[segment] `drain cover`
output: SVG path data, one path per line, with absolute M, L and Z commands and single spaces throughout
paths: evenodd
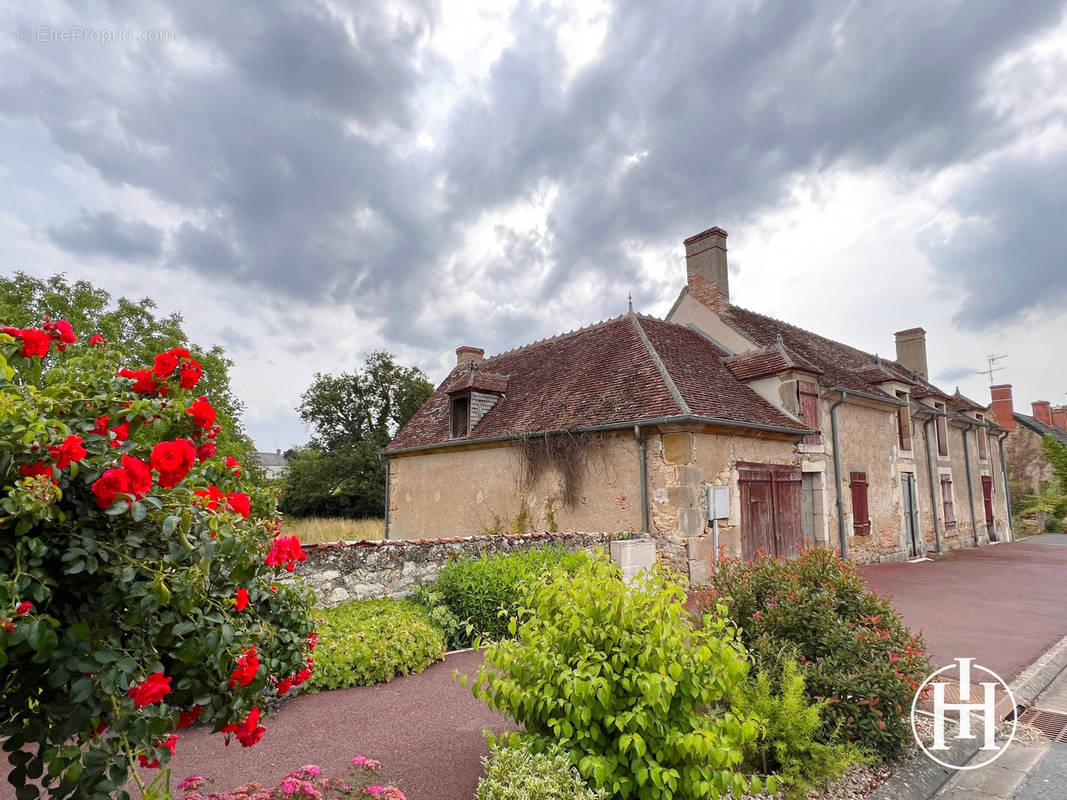
M 1035 709 L 1028 709 L 1018 716 L 1018 722 L 1037 728 L 1053 742 L 1067 743 L 1067 714 L 1046 711 Z

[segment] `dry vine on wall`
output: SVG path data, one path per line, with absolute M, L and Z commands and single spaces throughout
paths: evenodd
M 531 489 L 549 469 L 558 472 L 561 484 L 561 499 L 564 507 L 574 509 L 580 501 L 583 480 L 592 459 L 601 453 L 603 446 L 602 438 L 592 434 L 564 434 L 555 435 L 531 434 L 519 438 L 520 483 L 525 490 Z

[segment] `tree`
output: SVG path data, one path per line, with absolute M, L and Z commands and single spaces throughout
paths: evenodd
M 218 452 L 224 456 L 232 456 L 244 462 L 251 478 L 258 480 L 263 478 L 258 462 L 248 456 L 256 449 L 239 422 L 244 405 L 231 390 L 229 372 L 232 364 L 219 344 L 206 349 L 190 342 L 182 327 L 183 320 L 180 314 L 157 315 L 155 302 L 147 297 L 134 302 L 124 296 L 113 301 L 111 294 L 83 280 L 70 283 L 62 273 L 40 280 L 21 271 L 9 277 L 0 277 L 0 325 L 23 327 L 34 325 L 46 318 L 67 320 L 83 339 L 95 334 L 102 336 L 110 347 L 122 352 L 131 361 L 121 366 L 150 367 L 155 355 L 175 347 L 186 347 L 203 369 L 203 378 L 199 385 L 202 393 L 211 397 L 221 430 L 217 439 Z
M 265 691 L 280 695 L 310 677 L 312 634 L 311 593 L 302 582 L 278 580 L 303 554 L 295 538 L 276 536 L 280 526 L 271 494 L 248 483 L 238 462 L 209 453 L 216 417 L 187 351 L 157 353 L 151 371 L 116 374 L 116 364 L 130 364 L 119 351 L 80 332 L 77 343 L 67 323 L 54 320 L 38 328 L 6 329 L 0 335 L 0 642 L 0 731 L 12 768 L 8 778 L 21 800 L 38 796 L 37 780 L 52 797 L 129 797 L 123 786 L 132 774 L 146 797 L 166 795 L 167 763 L 184 728 L 198 720 L 250 747 L 265 733 L 258 708 Z M 146 788 L 145 776 L 158 775 Z
M 313 383 L 303 395 L 298 411 L 312 432 L 312 443 L 292 455 L 280 509 L 296 516 L 336 516 L 355 518 L 381 516 L 384 504 L 385 470 L 380 453 L 398 429 L 410 419 L 432 393 L 433 387 L 420 369 L 398 365 L 393 355 L 377 350 L 369 356 L 361 370 L 337 375 L 316 374 Z

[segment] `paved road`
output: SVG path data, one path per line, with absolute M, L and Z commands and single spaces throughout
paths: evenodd
M 173 785 L 189 774 L 199 774 L 212 781 L 211 791 L 228 790 L 249 781 L 277 781 L 292 769 L 314 762 L 327 774 L 343 775 L 354 755 L 361 754 L 383 761 L 382 779 L 403 788 L 411 800 L 456 800 L 472 797 L 481 771 L 480 759 L 487 751 L 482 734 L 484 727 L 499 731 L 509 727 L 504 719 L 490 711 L 451 678 L 454 670 L 472 675 L 482 661 L 479 652 L 453 654 L 420 674 L 373 686 L 301 696 L 285 704 L 263 723 L 268 730 L 259 744 L 246 750 L 235 742 L 225 748 L 222 737 L 200 727 L 184 731 L 172 763 Z M 0 800 L 15 800 L 12 787 L 0 780 Z M 6 753 L 0 756 L 0 775 L 6 775 Z
M 954 658 L 971 656 L 1009 682 L 1067 633 L 1067 535 L 1053 534 L 953 553 L 933 562 L 873 565 L 858 570 L 874 590 L 890 596 L 910 627 L 921 629 L 936 667 L 951 663 Z

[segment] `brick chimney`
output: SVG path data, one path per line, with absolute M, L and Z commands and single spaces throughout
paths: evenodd
M 1032 413 L 1033 417 L 1047 425 L 1052 426 L 1051 405 L 1049 401 L 1037 401 L 1032 403 Z
M 896 348 L 896 360 L 904 366 L 921 376 L 924 380 L 928 378 L 927 356 L 926 349 L 926 332 L 921 326 L 909 329 L 895 332 Z
M 1010 384 L 991 386 L 991 391 L 993 411 L 999 425 L 1008 430 L 1014 430 L 1017 424 L 1014 418 L 1012 388 Z
M 1067 430 L 1067 408 L 1061 408 L 1052 409 L 1051 411 L 1052 425 L 1061 429 Z
M 484 349 L 467 346 L 462 346 L 456 349 L 457 362 L 457 366 L 467 363 L 478 363 L 482 361 L 484 357 Z
M 687 280 L 689 291 L 696 299 L 715 310 L 719 310 L 729 303 L 728 271 L 726 242 L 727 232 L 719 227 L 713 227 L 684 240 L 686 256 Z

